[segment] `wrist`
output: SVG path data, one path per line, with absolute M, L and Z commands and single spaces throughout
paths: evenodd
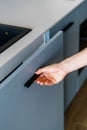
M 68 60 L 65 60 L 60 63 L 60 64 L 62 68 L 62 69 L 66 75 L 70 73 L 71 71 L 71 66 L 69 64 Z
M 60 68 L 61 71 L 65 76 L 69 73 L 67 68 L 65 62 L 64 63 L 63 61 L 59 63 L 57 68 Z

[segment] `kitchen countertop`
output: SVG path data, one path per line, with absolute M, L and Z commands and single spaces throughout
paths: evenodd
M 28 34 L 26 35 L 10 47 L 4 51 L 4 52 L 0 54 L 0 67 L 1 67 L 5 64 L 18 53 L 25 48 L 31 44 L 32 42 L 33 41 L 50 28 L 62 19 L 69 13 L 73 10 L 80 4 L 85 0 L 82 0 L 46 0 L 42 0 L 44 1 L 38 0 L 19 0 L 11 1 L 13 0 L 8 0 L 6 1 L 4 0 L 0 2 L 0 23 L 13 25 L 17 26 L 28 27 L 26 28 L 30 28 L 33 30 Z

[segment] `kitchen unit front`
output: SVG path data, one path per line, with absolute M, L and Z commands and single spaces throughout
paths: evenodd
M 73 55 L 79 52 L 80 51 L 82 51 L 78 48 L 80 48 L 80 44 L 81 40 L 80 42 L 81 37 L 80 39 L 81 26 L 87 18 L 87 13 L 86 15 L 87 9 L 87 1 L 84 1 L 83 4 L 82 4 L 75 9 L 70 13 L 62 20 L 52 28 L 51 29 L 51 36 L 55 34 L 58 29 L 60 30 L 64 30 L 64 59 Z M 65 79 L 64 80 L 64 98 L 65 110 L 67 109 L 76 95 L 77 93 L 80 89 L 83 83 L 87 77 L 87 67 L 85 67 L 82 72 L 83 73 L 78 74 L 78 70 L 71 73 L 67 75 Z M 86 48 L 86 45 L 85 46 Z
M 23 64 L 18 68 L 10 75 L 3 81 L 1 82 L 0 87 L 0 129 L 5 130 L 36 130 L 58 130 L 56 129 L 64 130 L 64 102 L 63 89 L 64 89 L 63 85 L 63 81 L 59 84 L 52 87 L 40 86 L 33 82 L 29 87 L 29 85 L 25 85 L 26 83 L 33 75 L 38 68 L 44 65 L 50 64 L 55 62 L 58 61 L 60 62 L 63 58 L 63 33 L 64 32 L 60 31 L 56 34 L 50 39 L 49 39 L 47 43 L 43 43 L 32 56 L 25 60 Z
M 79 24 L 81 23 L 81 19 L 78 15 L 79 10 L 81 10 L 80 14 L 81 13 L 85 13 L 83 14 L 82 21 L 86 15 L 84 9 L 81 7 L 85 7 L 86 1 L 82 0 L 77 1 L 72 1 L 54 0 L 56 1 L 45 0 L 40 2 L 39 0 L 28 0 L 30 1 L 25 0 L 21 2 L 17 0 L 13 1 L 9 0 L 9 2 L 1 2 L 0 9 L 1 23 L 6 23 L 6 24 L 22 26 L 26 28 L 31 28 L 32 30 L 31 32 L 19 40 L 13 45 L 0 54 L 0 116 L 0 129 L 3 130 L 32 130 L 64 130 L 64 103 L 65 101 L 66 107 L 70 104 L 77 92 L 77 71 L 58 84 L 51 87 L 41 86 L 35 83 L 33 79 L 35 71 L 39 68 L 43 66 L 57 62 L 59 62 L 65 58 L 77 52 L 78 52 L 78 44 Z M 63 49 L 64 51 L 64 58 L 63 55 Z M 64 90 L 65 92 L 65 99 L 64 96 Z M 6 10 L 3 10 L 5 6 Z M 13 9 L 12 11 L 9 9 Z M 73 40 L 71 40 L 73 36 Z

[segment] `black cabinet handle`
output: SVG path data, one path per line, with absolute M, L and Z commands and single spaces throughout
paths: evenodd
M 71 22 L 61 30 L 63 30 L 63 32 L 66 32 L 74 23 L 75 22 Z
M 29 88 L 39 76 L 39 75 L 34 74 L 24 85 L 26 88 Z

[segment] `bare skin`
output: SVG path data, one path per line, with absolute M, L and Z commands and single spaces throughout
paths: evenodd
M 85 49 L 78 53 L 66 59 L 59 63 L 54 64 L 44 67 L 40 69 L 35 72 L 37 75 L 40 75 L 36 81 L 38 84 L 43 85 L 51 86 L 58 83 L 64 79 L 67 74 L 69 74 L 69 73 L 74 71 L 82 67 L 87 66 L 87 48 L 85 48 Z

